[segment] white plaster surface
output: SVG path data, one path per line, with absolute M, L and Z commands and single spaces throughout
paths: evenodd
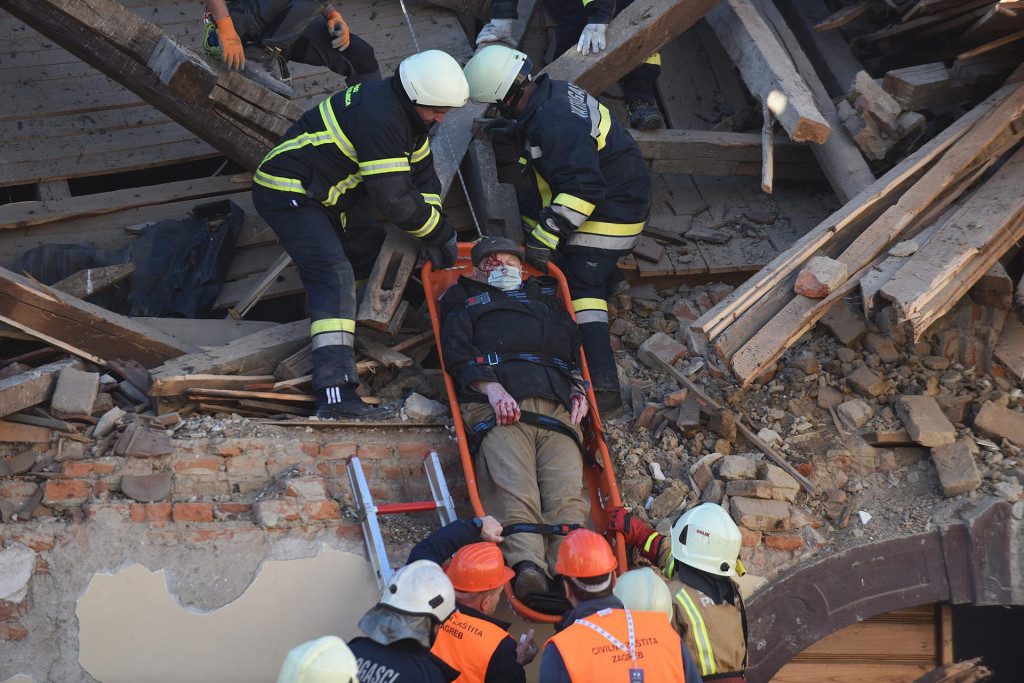
M 168 591 L 163 571 L 152 572 L 137 563 L 113 575 L 96 574 L 76 606 L 80 630 L 80 665 L 100 682 L 186 683 L 192 681 L 250 682 L 273 681 L 290 647 L 326 634 L 335 634 L 347 640 L 358 635 L 357 621 L 380 596 L 369 563 L 361 556 L 326 548 L 318 557 L 286 561 L 265 561 L 255 581 L 239 598 L 221 608 L 205 614 L 180 607 Z M 26 683 L 31 679 L 14 677 L 11 683 Z

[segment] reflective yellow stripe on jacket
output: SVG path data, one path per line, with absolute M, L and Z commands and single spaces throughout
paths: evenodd
M 715 674 L 717 670 L 713 652 L 708 632 L 700 612 L 684 588 L 678 591 L 675 597 L 681 604 L 687 616 L 698 652 L 692 653 L 698 661 L 701 668 L 702 677 Z

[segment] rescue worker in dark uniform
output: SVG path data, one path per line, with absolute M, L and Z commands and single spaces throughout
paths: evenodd
M 456 61 L 444 52 L 429 50 L 404 59 L 394 77 L 353 86 L 328 98 L 302 116 L 261 163 L 254 177 L 253 200 L 256 210 L 273 229 L 297 267 L 309 300 L 313 354 L 313 388 L 316 394 L 317 417 L 369 417 L 380 411 L 363 403 L 354 390 L 359 383 L 353 352 L 356 300 L 353 270 L 334 225 L 346 226 L 345 212 L 367 196 L 395 225 L 424 242 L 427 254 L 437 269 L 453 265 L 457 252 L 455 229 L 441 211 L 440 182 L 434 169 L 428 135 L 433 125 L 440 124 L 450 107 L 463 107 L 468 97 L 467 83 Z
M 431 652 L 462 673 L 456 683 L 525 683 L 526 677 L 523 666 L 531 662 L 539 651 L 531 629 L 518 644 L 508 631 L 510 624 L 493 618 L 493 614 L 501 599 L 503 586 L 512 578 L 513 572 L 506 566 L 498 544 L 503 542 L 501 524 L 491 516 L 469 520 L 457 520 L 436 531 L 415 546 L 409 555 L 409 562 L 424 559 L 441 564 L 452 558 L 446 572 L 455 590 L 456 611 L 441 627 Z
M 441 297 L 441 348 L 444 365 L 457 387 L 463 419 L 472 436 L 470 449 L 475 455 L 477 485 L 484 507 L 503 524 L 584 524 L 591 509 L 584 482 L 579 423 L 589 410 L 580 368 L 580 335 L 571 317 L 555 296 L 554 282 L 543 278 L 521 279 L 522 247 L 507 238 L 484 237 L 473 249 L 474 278 L 461 277 Z M 520 599 L 549 590 L 561 537 L 525 533 L 508 536 L 501 545 L 506 561 L 516 573 L 512 588 Z
M 712 503 L 703 503 L 688 510 L 673 524 L 671 543 L 644 522 L 634 517 L 624 508 L 611 508 L 609 529 L 622 531 L 628 543 L 640 549 L 640 554 L 660 568 L 673 596 L 672 626 L 681 634 L 688 649 L 698 663 L 704 679 L 730 683 L 742 683 L 747 661 L 745 609 L 740 587 L 735 578 L 745 573 L 738 556 L 741 544 L 741 532 L 722 506 Z
M 622 403 L 614 354 L 610 346 L 607 292 L 610 275 L 616 268 L 619 257 L 631 253 L 648 218 L 652 200 L 652 185 L 649 172 L 635 141 L 604 107 L 573 82 L 553 80 L 542 74 L 535 82 L 530 77 L 531 64 L 523 53 L 496 44 L 479 50 L 465 67 L 471 100 L 498 104 L 499 115 L 515 121 L 496 121 L 492 130 L 499 136 L 522 135 L 525 149 L 520 163 L 531 170 L 532 189 L 518 197 L 523 220 L 527 262 L 545 271 L 549 259 L 554 258 L 568 282 L 601 417 L 607 419 L 622 413 Z
M 591 683 L 595 681 L 623 683 L 694 683 L 702 680 L 689 653 L 663 613 L 628 610 L 614 594 L 616 560 L 610 546 L 600 534 L 587 529 L 578 529 L 569 533 L 559 551 L 558 572 L 563 576 L 566 596 L 573 607 L 556 627 L 556 634 L 544 645 L 539 678 L 545 683 Z
M 453 587 L 441 568 L 431 561 L 421 560 L 405 565 L 393 574 L 379 602 L 364 614 L 358 625 L 365 636 L 352 639 L 348 645 L 358 664 L 358 680 L 363 681 L 414 681 L 418 683 L 449 683 L 457 678 L 460 673 L 430 652 L 441 624 L 455 612 L 455 600 Z
M 332 4 L 326 0 L 205 0 L 209 16 L 204 35 L 204 49 L 233 69 L 242 69 L 245 65 L 245 47 L 252 46 L 264 49 L 269 57 L 317 66 L 325 66 L 345 78 L 348 86 L 381 79 L 381 74 L 373 47 L 360 37 L 351 33 L 347 24 Z M 282 74 L 287 82 L 287 69 Z M 211 39 L 211 32 L 217 36 Z
M 633 0 L 545 0 L 546 7 L 556 22 L 555 57 L 560 56 L 575 45 L 578 52 L 584 55 L 600 53 L 606 46 L 605 35 L 608 23 L 623 10 L 632 4 Z M 664 127 L 664 119 L 656 104 L 655 85 L 661 70 L 661 55 L 656 52 L 620 80 L 631 128 L 652 130 Z M 491 7 L 491 19 L 482 29 L 475 40 L 477 45 L 494 42 L 505 42 L 511 45 L 513 20 L 517 18 L 516 0 L 493 0 Z

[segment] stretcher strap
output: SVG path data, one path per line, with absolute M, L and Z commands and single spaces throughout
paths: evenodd
M 544 535 L 565 535 L 573 530 L 583 527 L 579 524 L 560 524 L 556 525 L 546 524 L 522 523 L 504 525 L 501 536 L 506 537 L 513 534 L 522 533 L 532 533 Z
M 572 438 L 589 465 L 597 468 L 603 472 L 603 465 L 584 446 L 577 432 L 555 418 L 524 410 L 520 414 L 520 422 L 541 428 L 555 431 Z M 467 444 L 470 455 L 475 455 L 487 433 L 496 426 L 496 418 L 492 417 L 487 420 L 479 422 L 473 426 L 471 431 L 467 436 Z
M 524 361 L 554 368 L 567 375 L 570 373 L 569 365 L 565 360 L 549 354 L 528 353 L 524 352 L 499 353 L 493 352 L 463 362 L 470 367 L 485 365 L 491 366 L 510 361 Z

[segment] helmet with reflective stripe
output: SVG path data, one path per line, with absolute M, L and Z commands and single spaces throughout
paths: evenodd
M 704 503 L 687 510 L 672 526 L 672 550 L 674 559 L 701 570 L 724 576 L 737 576 L 736 568 L 741 542 L 741 532 L 727 512 L 720 505 L 713 503 Z
M 357 660 L 344 641 L 340 637 L 329 635 L 298 645 L 289 652 L 283 664 L 276 683 L 356 683 L 358 670 Z
M 439 623 L 444 621 L 455 611 L 455 599 L 453 585 L 439 565 L 428 560 L 418 560 L 401 568 L 393 574 L 378 604 L 403 614 L 430 616 Z
M 405 92 L 413 103 L 421 106 L 444 107 L 463 107 L 469 98 L 469 88 L 463 71 L 453 57 L 440 50 L 427 50 L 411 56 L 402 61 L 399 66 L 398 75 Z
M 556 573 L 566 576 L 580 578 L 599 577 L 610 573 L 617 567 L 617 561 L 607 540 L 598 533 L 581 527 L 572 531 L 566 536 L 559 548 L 555 568 Z
M 477 52 L 464 67 L 465 75 L 469 85 L 469 97 L 474 101 L 480 103 L 502 103 L 504 108 L 510 108 L 525 84 L 529 82 L 532 65 L 524 53 L 502 45 L 488 45 Z
M 505 565 L 502 553 L 496 544 L 480 542 L 464 546 L 456 552 L 446 572 L 455 590 L 470 593 L 488 591 L 503 585 L 514 576 L 514 572 Z
M 672 595 L 665 581 L 661 579 L 650 566 L 626 572 L 620 576 L 613 590 L 613 594 L 630 610 L 659 612 L 665 613 L 670 620 L 673 615 Z

